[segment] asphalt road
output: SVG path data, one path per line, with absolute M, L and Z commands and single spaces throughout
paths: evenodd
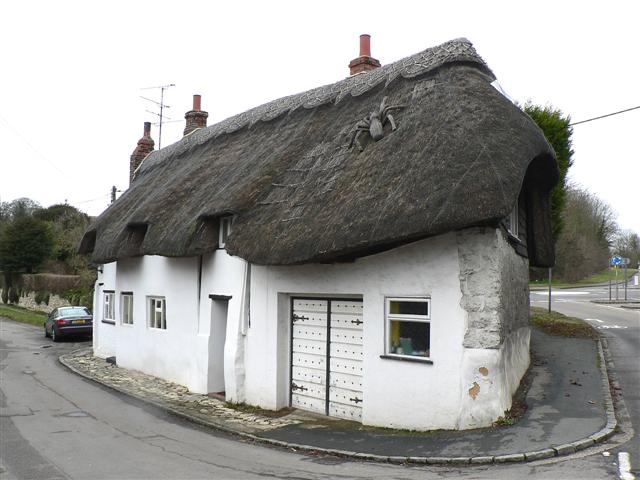
M 621 387 L 625 403 L 635 435 L 632 440 L 615 451 L 629 451 L 632 465 L 637 472 L 640 466 L 640 309 L 635 310 L 595 303 L 591 300 L 609 300 L 609 286 L 598 286 L 596 287 L 562 290 L 552 290 L 552 309 L 561 313 L 586 320 L 603 334 L 607 341 L 615 366 L 614 370 Z M 548 307 L 548 293 L 542 292 L 531 292 L 531 306 Z M 640 288 L 629 287 L 627 291 L 627 299 L 640 301 Z M 618 288 L 622 297 L 623 288 Z M 612 293 L 615 299 L 615 287 Z
M 245 442 L 235 437 L 199 427 L 76 376 L 58 363 L 57 357 L 82 345 L 74 342 L 54 344 L 43 336 L 40 328 L 4 320 L 0 324 L 0 479 L 249 479 L 266 478 L 289 479 L 430 479 L 443 478 L 486 479 L 591 479 L 616 478 L 615 455 L 603 456 L 606 446 L 593 447 L 573 456 L 533 463 L 498 466 L 458 467 L 436 466 L 407 466 L 359 462 L 335 457 L 304 454 Z

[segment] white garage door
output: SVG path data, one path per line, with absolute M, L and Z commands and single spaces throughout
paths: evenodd
M 295 298 L 292 307 L 292 336 L 291 405 L 295 407 L 326 414 L 332 416 L 360 421 L 363 401 L 362 389 L 363 363 L 363 306 L 360 300 L 311 299 Z

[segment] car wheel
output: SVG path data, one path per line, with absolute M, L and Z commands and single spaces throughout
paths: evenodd
M 52 337 L 53 342 L 58 342 L 60 341 L 60 337 L 56 332 L 55 328 L 52 328 L 51 335 L 51 339 Z

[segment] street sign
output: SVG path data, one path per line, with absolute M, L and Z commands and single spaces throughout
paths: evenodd
M 612 265 L 616 266 L 624 264 L 623 263 L 623 259 L 622 257 L 618 255 L 614 255 L 610 260 L 611 264 Z

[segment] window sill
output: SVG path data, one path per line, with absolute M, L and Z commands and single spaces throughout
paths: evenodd
M 404 356 L 384 354 L 385 355 L 380 355 L 380 359 L 386 359 L 403 361 L 410 362 L 428 364 L 433 364 L 433 361 L 430 359 L 422 357 L 418 357 Z
M 117 324 L 116 323 L 115 320 L 103 319 L 102 318 L 101 323 L 103 323 L 113 325 Z

